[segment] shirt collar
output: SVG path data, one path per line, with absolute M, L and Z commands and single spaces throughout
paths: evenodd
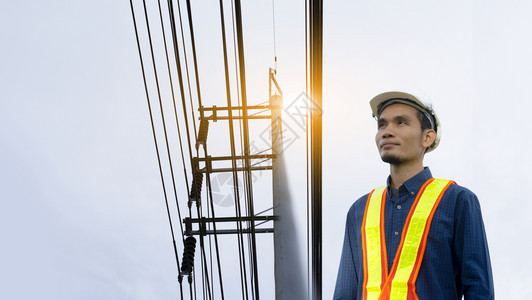
M 417 194 L 420 189 L 426 181 L 432 177 L 431 171 L 430 171 L 429 167 L 424 167 L 423 170 L 406 181 L 398 188 L 401 195 L 403 188 L 408 193 L 412 193 Z M 391 195 L 391 176 L 388 176 L 387 183 L 387 189 L 388 195 Z

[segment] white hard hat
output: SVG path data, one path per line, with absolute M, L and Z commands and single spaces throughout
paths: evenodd
M 436 138 L 433 144 L 427 148 L 427 152 L 434 150 L 439 144 L 441 137 L 441 126 L 438 118 L 431 105 L 433 104 L 422 101 L 412 94 L 396 91 L 392 91 L 379 94 L 372 99 L 371 98 L 370 104 L 372 111 L 373 117 L 377 118 L 384 108 L 392 104 L 397 103 L 405 104 L 415 108 L 423 113 L 430 121 L 432 129 L 436 131 Z

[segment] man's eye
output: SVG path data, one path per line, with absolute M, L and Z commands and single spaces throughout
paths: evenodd
M 404 121 L 399 121 L 398 124 L 402 125 L 406 125 L 406 122 Z
M 378 128 L 380 129 L 380 128 L 384 127 L 384 124 L 378 124 Z

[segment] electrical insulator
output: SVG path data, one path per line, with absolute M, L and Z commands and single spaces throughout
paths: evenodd
M 193 270 L 194 264 L 194 258 L 196 243 L 196 239 L 192 236 L 190 236 L 185 239 L 184 244 L 184 250 L 181 269 L 182 275 L 191 275 Z
M 196 150 L 200 149 L 199 148 L 199 146 L 201 143 L 204 147 L 205 149 L 207 139 L 209 124 L 208 120 L 203 118 L 202 120 L 201 118 L 198 136 L 196 143 Z
M 191 189 L 189 196 L 189 200 L 188 204 L 189 208 L 193 205 L 191 203 L 195 201 L 197 206 L 201 206 L 201 194 L 203 179 L 203 173 L 199 171 L 193 173 L 193 177 Z

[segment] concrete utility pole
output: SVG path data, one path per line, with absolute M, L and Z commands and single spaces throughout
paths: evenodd
M 272 161 L 273 214 L 275 216 L 274 227 L 274 252 L 275 284 L 276 300 L 307 299 L 305 282 L 303 269 L 301 265 L 299 247 L 297 240 L 297 233 L 295 229 L 295 223 L 288 183 L 285 167 L 283 153 L 283 142 L 282 113 L 283 101 L 282 92 L 275 79 L 274 71 L 271 68 L 269 73 L 270 83 L 270 91 L 269 104 L 271 108 L 271 125 L 272 153 L 274 157 Z M 272 82 L 275 86 L 275 88 L 279 93 L 272 94 Z

